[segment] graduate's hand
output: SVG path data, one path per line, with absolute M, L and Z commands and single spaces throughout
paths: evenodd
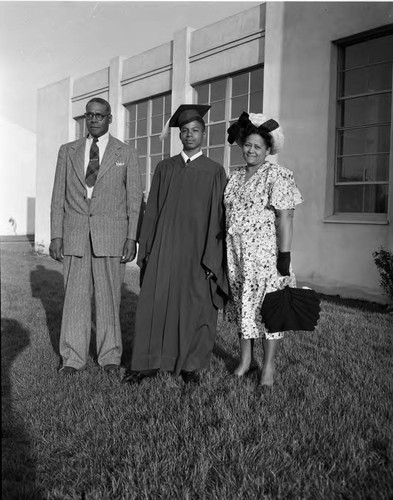
M 50 256 L 55 260 L 62 262 L 64 257 L 63 250 L 63 239 L 61 238 L 55 238 L 51 240 L 51 241 L 49 249 Z
M 127 239 L 124 245 L 123 250 L 123 254 L 121 258 L 121 263 L 125 263 L 130 262 L 135 259 L 136 253 L 136 244 L 135 240 L 129 239 Z

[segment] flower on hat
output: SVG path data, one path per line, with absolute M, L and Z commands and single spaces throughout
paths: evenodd
M 274 120 L 261 113 L 249 113 L 243 112 L 240 116 L 237 122 L 233 123 L 228 130 L 228 140 L 232 145 L 235 140 L 240 147 L 241 145 L 239 141 L 242 131 L 248 127 L 251 124 L 258 129 L 264 129 L 268 131 L 272 139 L 272 145 L 270 153 L 272 155 L 276 154 L 282 149 L 284 141 L 284 135 L 282 129 L 277 121 Z

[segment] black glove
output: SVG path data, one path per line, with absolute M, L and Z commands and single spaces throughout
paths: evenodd
M 289 271 L 290 261 L 291 261 L 290 256 L 290 252 L 278 252 L 277 265 L 277 269 L 281 276 L 288 276 L 290 275 Z

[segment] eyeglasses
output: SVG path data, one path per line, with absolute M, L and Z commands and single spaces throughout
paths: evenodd
M 103 115 L 99 113 L 85 113 L 84 117 L 85 115 L 86 120 L 90 121 L 94 118 L 98 119 L 96 120 L 100 122 L 106 117 L 110 115 L 109 114 Z

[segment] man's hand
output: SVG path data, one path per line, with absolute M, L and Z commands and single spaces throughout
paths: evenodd
M 136 253 L 136 244 L 135 240 L 129 239 L 127 239 L 124 245 L 123 250 L 123 254 L 121 258 L 121 263 L 125 263 L 130 262 L 135 259 Z
M 50 256 L 54 259 L 60 262 L 62 262 L 64 257 L 63 250 L 63 239 L 61 238 L 55 238 L 51 240 L 51 241 L 49 249 Z

